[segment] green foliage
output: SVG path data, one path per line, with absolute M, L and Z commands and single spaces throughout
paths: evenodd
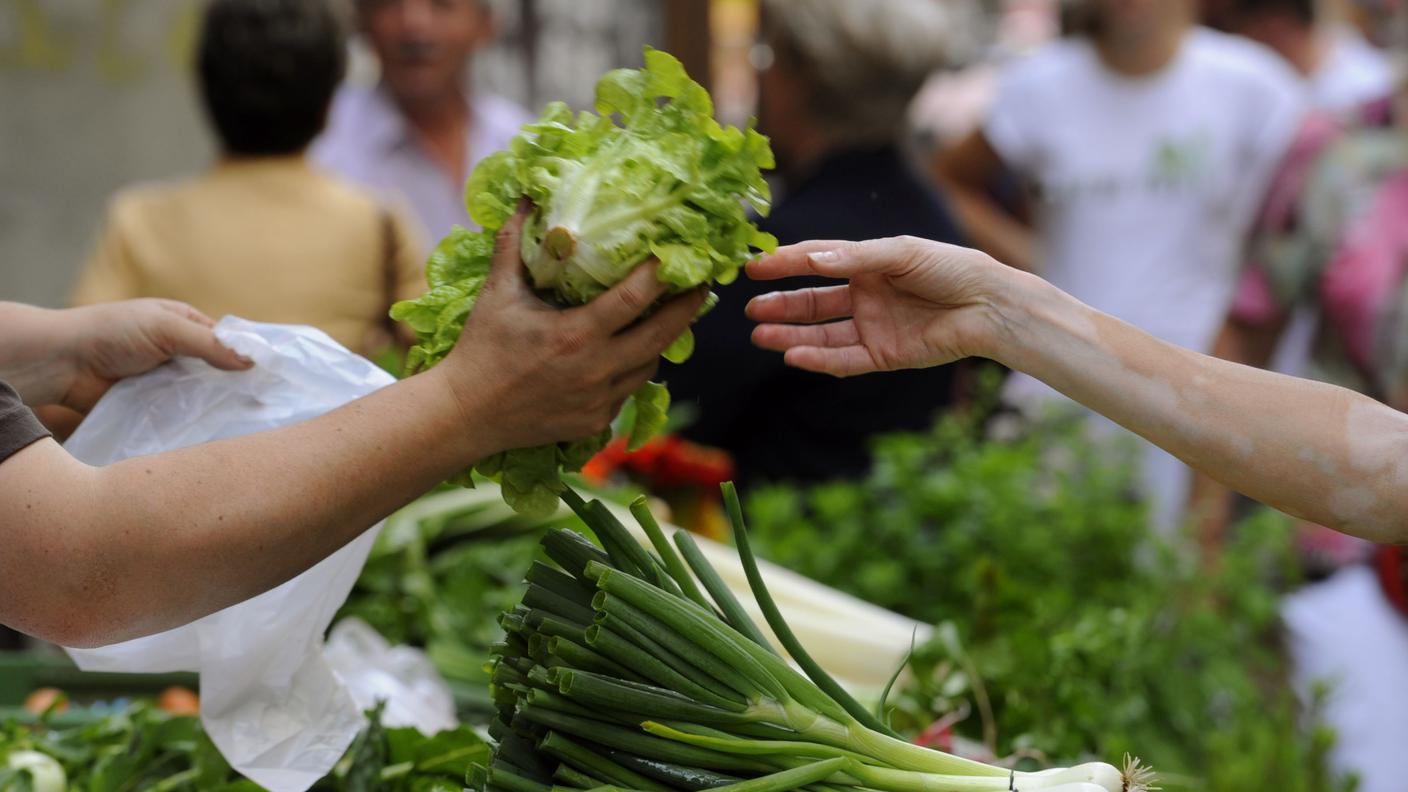
M 234 772 L 204 732 L 197 717 L 168 715 L 145 702 L 137 702 L 77 726 L 60 727 L 44 719 L 32 723 L 13 719 L 0 722 L 0 768 L 14 751 L 37 751 L 57 760 L 67 773 L 68 789 L 78 792 L 190 791 L 257 792 L 262 788 Z M 379 708 L 369 714 L 369 723 L 334 770 L 312 788 L 332 792 L 433 792 L 460 792 L 468 766 L 488 758 L 489 747 L 467 726 L 426 737 L 411 728 L 384 728 Z M 0 771 L 0 791 L 13 792 L 30 788 L 26 779 Z
M 489 658 L 489 647 L 504 636 L 497 616 L 521 599 L 523 573 L 535 557 L 538 541 L 547 527 L 580 524 L 568 512 L 546 518 L 532 518 L 512 512 L 489 486 L 477 491 L 449 490 L 425 497 L 393 516 L 375 544 L 362 573 L 337 618 L 353 616 L 363 619 L 391 643 L 424 647 L 430 659 L 455 690 L 462 717 L 485 716 L 491 709 L 484 665 Z
M 469 213 L 484 231 L 455 228 L 432 253 L 426 267 L 430 290 L 419 298 L 394 305 L 391 316 L 414 327 L 420 340 L 406 360 L 410 371 L 434 366 L 454 345 L 489 273 L 494 237 L 525 197 L 534 205 L 525 225 L 521 252 L 535 288 L 564 306 L 593 300 L 651 256 L 659 259 L 658 277 L 676 293 L 716 282 L 728 284 L 755 250 L 773 250 L 777 240 L 758 230 L 748 217 L 747 204 L 765 214 L 771 200 L 761 171 L 774 165 L 768 140 L 755 130 L 722 126 L 712 118 L 713 104 L 706 90 L 688 77 L 678 59 L 647 47 L 643 70 L 619 69 L 608 73 L 597 84 L 596 113 L 574 114 L 564 103 L 552 103 L 503 150 L 477 164 L 464 192 Z M 506 452 L 479 463 L 476 472 L 502 481 L 504 499 L 520 512 L 542 516 L 556 510 L 562 470 L 576 471 L 611 439 L 609 431 L 584 441 Z M 662 385 L 644 387 L 634 398 L 641 416 L 630 439 L 640 445 L 664 422 L 658 413 L 669 397 Z M 665 351 L 665 358 L 680 363 L 693 352 L 693 334 L 688 330 Z
M 819 581 L 937 626 L 935 639 L 915 652 L 907 685 L 890 699 L 894 727 L 916 733 L 944 715 L 968 713 L 955 728 L 960 736 L 989 743 L 999 755 L 1026 754 L 1057 764 L 1134 753 L 1161 770 L 1164 788 L 1222 792 L 1250 789 L 1309 792 L 1348 788 L 1325 767 L 1332 736 L 1301 711 L 1283 677 L 1284 661 L 1277 640 L 1279 595 L 1294 579 L 1287 521 L 1273 513 L 1260 514 L 1237 529 L 1218 568 L 1212 574 L 1148 530 L 1145 508 L 1133 494 L 1133 455 L 1089 441 L 1078 423 L 1041 423 L 1011 441 L 986 441 L 974 421 L 949 417 L 931 433 L 879 438 L 871 473 L 862 482 L 829 484 L 802 491 L 780 488 L 756 491 L 747 503 L 754 541 L 763 554 Z

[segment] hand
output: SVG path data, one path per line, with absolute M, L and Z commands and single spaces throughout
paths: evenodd
M 253 363 L 220 344 L 211 330 L 214 321 L 186 304 L 169 300 L 141 299 L 56 311 L 50 311 L 12 304 L 0 306 L 7 321 L 24 330 L 13 340 L 24 339 L 22 343 L 0 345 L 0 368 L 26 401 L 35 406 L 58 405 L 86 413 L 118 379 L 144 373 L 177 356 L 194 356 L 226 371 L 250 368 Z
M 521 211 L 500 230 L 489 277 L 455 347 L 445 361 L 430 372 L 446 376 L 467 423 L 494 435 L 494 445 L 502 449 L 521 448 L 592 436 L 608 425 L 628 397 L 656 373 L 660 353 L 692 323 L 706 295 L 705 289 L 691 291 L 662 304 L 648 319 L 639 317 L 667 291 L 655 275 L 656 262 L 641 264 L 624 280 L 586 305 L 562 310 L 546 304 L 533 293 L 524 278 L 519 251 L 525 211 Z
M 748 276 L 761 281 L 808 274 L 849 280 L 843 285 L 770 293 L 753 299 L 747 307 L 748 316 L 761 323 L 754 331 L 753 340 L 759 347 L 784 352 L 784 362 L 798 368 L 844 377 L 871 372 L 942 365 L 971 355 L 989 355 L 997 324 L 990 304 L 1003 279 L 1018 274 L 978 251 L 911 237 L 900 237 L 861 242 L 817 241 L 788 246 L 748 265 Z

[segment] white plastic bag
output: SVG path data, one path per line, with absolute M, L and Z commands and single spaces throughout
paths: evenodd
M 322 656 L 322 639 L 335 612 L 345 600 L 375 540 L 379 523 L 309 570 L 266 593 L 170 631 L 101 648 L 67 650 L 81 669 L 99 671 L 153 672 L 196 671 L 201 675 L 201 720 L 213 741 L 234 768 L 273 792 L 302 792 L 331 770 L 365 722 L 362 713 Z M 128 458 L 284 426 L 320 415 L 395 381 L 392 377 L 312 327 L 262 324 L 226 316 L 214 330 L 223 343 L 256 361 L 254 370 L 225 373 L 195 359 L 179 359 L 150 373 L 120 382 L 106 394 L 66 444 L 70 453 L 89 464 L 104 465 Z
M 428 737 L 457 726 L 453 691 L 423 650 L 408 646 L 392 646 L 370 624 L 351 616 L 339 621 L 328 637 L 323 651 L 328 663 L 360 709 L 367 710 L 384 701 L 382 723 L 389 727 L 413 727 Z

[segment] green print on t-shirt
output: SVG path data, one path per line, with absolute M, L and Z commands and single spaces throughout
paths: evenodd
M 1205 174 L 1208 156 L 1208 143 L 1202 136 L 1183 140 L 1165 139 L 1156 146 L 1150 177 L 1150 182 L 1154 189 L 1171 189 L 1198 183 Z

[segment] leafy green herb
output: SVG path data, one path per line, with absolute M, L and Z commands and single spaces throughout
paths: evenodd
M 974 417 L 948 417 L 931 432 L 878 438 L 867 478 L 799 490 L 780 487 L 755 491 L 747 503 L 754 544 L 760 554 L 826 584 L 928 623 L 938 623 L 934 640 L 914 652 L 910 681 L 890 699 L 894 729 L 915 734 L 937 720 L 956 719 L 957 736 L 984 743 L 997 756 L 1031 756 L 1058 763 L 1135 751 L 1158 767 L 1165 790 L 1324 792 L 1346 788 L 1326 767 L 1331 734 L 1300 708 L 1284 676 L 1286 661 L 1277 638 L 1279 595 L 1295 581 L 1288 528 L 1278 515 L 1264 513 L 1238 528 L 1217 572 L 1209 572 L 1149 530 L 1145 507 L 1136 496 L 1131 453 L 1090 441 L 1081 422 L 1041 421 L 1009 440 L 989 440 Z
M 104 715 L 93 713 L 90 722 L 61 728 L 44 719 L 27 723 L 14 718 L 0 723 L 0 791 L 50 792 L 51 775 L 8 768 L 11 759 L 18 756 L 29 767 L 38 766 L 34 753 L 58 762 L 68 783 L 57 788 L 94 792 L 177 791 L 257 792 L 262 788 L 234 772 L 203 731 L 197 717 L 169 715 L 141 701 Z M 467 726 L 426 737 L 414 729 L 383 727 L 380 707 L 368 713 L 370 721 L 331 773 L 312 788 L 329 792 L 461 792 L 467 768 L 488 758 L 489 747 Z

